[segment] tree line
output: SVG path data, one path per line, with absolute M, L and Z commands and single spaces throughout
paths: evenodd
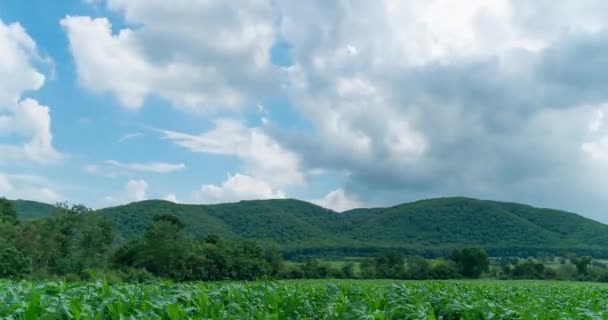
M 195 239 L 186 231 L 184 223 L 174 215 L 164 214 L 156 215 L 140 237 L 123 243 L 117 239 L 111 222 L 84 206 L 59 204 L 53 214 L 46 218 L 24 221 L 18 219 L 16 211 L 8 200 L 0 198 L 0 278 L 19 278 L 28 277 L 45 279 L 54 278 L 85 280 L 100 274 L 128 281 L 143 281 L 158 277 L 180 281 L 211 280 L 247 280 L 277 278 L 340 278 L 439 279 L 476 278 L 486 274 L 500 278 L 567 279 L 608 281 L 608 270 L 600 268 L 601 264 L 594 263 L 590 257 L 571 257 L 556 271 L 535 260 L 514 260 L 502 259 L 497 261 L 497 268 L 490 270 L 490 260 L 487 253 L 481 248 L 466 248 L 454 250 L 442 258 L 431 260 L 418 256 L 407 256 L 397 251 L 386 251 L 363 259 L 358 265 L 351 261 L 338 266 L 307 256 L 302 263 L 285 263 L 282 251 L 273 246 L 263 247 L 254 241 L 245 239 L 231 240 L 223 239 L 215 235 L 209 235 L 202 239 Z

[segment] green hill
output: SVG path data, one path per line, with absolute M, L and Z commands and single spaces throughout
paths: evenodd
M 29 219 L 42 218 L 47 216 L 51 214 L 55 210 L 55 206 L 48 204 L 34 201 L 24 200 L 12 200 L 11 202 L 18 214 L 21 219 Z
M 514 255 L 523 256 L 543 254 L 551 255 L 569 252 L 584 254 L 592 254 L 597 257 L 608 257 L 608 226 L 572 213 L 556 210 L 537 208 L 521 204 L 462 198 L 439 198 L 408 203 L 386 208 L 357 209 L 339 213 L 302 201 L 289 199 L 249 201 L 214 205 L 191 205 L 152 200 L 99 210 L 98 212 L 113 222 L 121 241 L 140 236 L 155 214 L 168 213 L 180 217 L 195 237 L 202 238 L 209 234 L 216 234 L 226 238 L 242 237 L 256 240 L 263 244 L 276 244 L 287 252 L 288 256 L 305 255 L 364 255 L 387 249 L 393 249 L 430 256 L 442 255 L 454 248 L 466 246 L 481 246 L 494 255 Z M 22 217 L 42 216 L 47 213 L 34 214 L 30 209 L 26 215 L 18 205 Z

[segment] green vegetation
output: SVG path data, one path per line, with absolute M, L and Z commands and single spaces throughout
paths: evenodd
M 356 209 L 339 214 L 309 203 L 292 199 L 250 201 L 213 205 L 186 205 L 157 200 L 152 200 L 99 210 L 100 214 L 112 222 L 119 243 L 142 236 L 155 215 L 168 214 L 176 216 L 186 225 L 186 231 L 200 240 L 213 233 L 224 239 L 246 238 L 264 245 L 277 245 L 288 259 L 302 260 L 310 256 L 336 257 L 373 255 L 386 250 L 397 250 L 407 255 L 411 254 L 432 257 L 445 256 L 455 249 L 473 246 L 481 246 L 492 256 L 518 256 L 522 257 L 547 255 L 558 256 L 570 253 L 600 257 L 608 257 L 608 226 L 572 213 L 517 204 L 462 198 L 439 198 L 408 203 L 388 208 Z M 54 210 L 52 206 L 38 203 L 18 200 L 13 203 L 22 219 L 48 216 Z
M 42 218 L 50 216 L 55 210 L 55 206 L 48 204 L 34 201 L 24 200 L 12 200 L 11 202 L 13 206 L 18 213 L 19 219 L 29 219 Z
M 273 244 L 281 248 L 288 259 L 302 260 L 310 256 L 327 257 L 362 256 L 371 255 L 387 250 L 396 250 L 407 255 L 413 254 L 428 257 L 445 256 L 455 249 L 473 246 L 482 246 L 492 256 L 517 256 L 562 255 L 568 252 L 597 257 L 608 257 L 608 226 L 572 213 L 538 208 L 517 204 L 461 198 L 442 198 L 415 202 L 388 208 L 358 209 L 339 214 L 306 202 L 295 200 L 265 200 L 213 205 L 185 205 L 155 200 L 140 202 L 98 211 L 114 224 L 117 234 L 125 240 L 139 237 L 156 214 L 172 214 L 184 221 L 188 232 L 198 239 L 203 239 L 210 234 L 216 234 L 225 239 L 245 238 L 254 240 L 263 245 Z
M 343 280 L 291 281 L 242 283 L 193 283 L 175 284 L 168 282 L 152 282 L 138 285 L 120 284 L 113 285 L 103 281 L 84 284 L 57 282 L 40 283 L 0 281 L 0 317 L 16 319 L 180 319 L 428 319 L 605 319 L 608 315 L 606 308 L 608 287 L 604 285 L 574 283 L 534 282 L 490 282 L 480 281 L 418 282 Z
M 258 206 L 258 213 L 241 219 L 230 214 L 230 206 L 251 206 L 248 202 L 221 206 L 223 216 L 207 217 L 209 222 L 242 219 L 239 234 L 218 235 L 210 233 L 196 233 L 179 214 L 185 206 L 150 201 L 118 208 L 122 210 L 145 205 L 164 208 L 163 213 L 144 219 L 133 219 L 138 223 L 147 223 L 138 234 L 115 233 L 119 225 L 108 210 L 93 211 L 81 205 L 69 206 L 59 203 L 47 217 L 22 220 L 10 201 L 0 198 L 0 278 L 14 279 L 0 281 L 0 318 L 23 319 L 121 319 L 126 318 L 175 319 L 197 318 L 308 319 L 484 319 L 489 318 L 512 319 L 607 318 L 604 298 L 608 291 L 607 287 L 593 284 L 579 285 L 569 282 L 527 282 L 454 281 L 442 282 L 437 280 L 469 278 L 569 280 L 608 282 L 608 266 L 590 256 L 567 253 L 561 258 L 542 256 L 535 258 L 502 257 L 490 259 L 485 250 L 478 246 L 463 246 L 431 260 L 418 255 L 404 254 L 403 248 L 375 248 L 378 252 L 368 251 L 368 256 L 329 261 L 303 255 L 299 262 L 284 262 L 279 241 L 270 241 L 280 224 L 271 223 L 276 202 L 269 201 L 251 202 Z M 304 203 L 287 200 L 279 203 L 289 222 L 307 226 L 301 232 L 322 235 L 320 230 L 353 231 L 356 227 L 344 228 L 345 219 L 364 219 L 364 209 L 353 212 L 353 216 L 341 215 Z M 199 280 L 259 280 L 252 283 L 200 283 Z M 259 228 L 267 231 L 261 239 L 246 233 Z M 318 281 L 268 281 L 269 279 L 333 279 Z M 294 207 L 307 206 L 306 214 L 290 214 Z M 335 280 L 340 279 L 396 279 L 391 281 Z M 402 280 L 435 280 L 424 282 L 396 282 Z M 114 218 L 130 216 L 120 210 Z M 553 233 L 565 232 L 553 224 Z M 582 233 L 576 227 L 570 233 Z M 163 279 L 182 282 L 177 284 Z

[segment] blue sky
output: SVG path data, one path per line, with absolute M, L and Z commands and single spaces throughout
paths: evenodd
M 608 111 L 606 81 L 608 26 L 604 1 L 564 1 L 558 6 L 551 1 L 467 0 L 455 4 L 449 1 L 358 1 L 348 2 L 260 0 L 252 1 L 68 0 L 64 1 L 4 0 L 0 6 L 0 194 L 13 198 L 83 203 L 96 208 L 155 198 L 187 203 L 214 203 L 253 199 L 292 197 L 315 202 L 338 211 L 361 206 L 384 206 L 423 198 L 454 195 L 513 201 L 574 211 L 607 222 L 608 127 L 604 123 L 604 113 Z

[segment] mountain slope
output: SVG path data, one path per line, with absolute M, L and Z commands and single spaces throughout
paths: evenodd
M 306 202 L 296 200 L 286 199 L 287 200 L 245 201 L 234 203 L 211 205 L 186 205 L 157 200 L 150 200 L 117 207 L 103 209 L 97 211 L 113 222 L 118 231 L 127 239 L 141 234 L 152 219 L 157 214 L 167 213 L 175 215 L 184 221 L 189 231 L 197 238 L 202 238 L 209 234 L 215 234 L 228 238 L 242 237 L 257 240 L 263 243 L 272 243 L 284 246 L 292 244 L 316 243 L 320 241 L 332 241 L 339 240 L 346 245 L 350 241 L 346 238 L 334 237 L 334 231 L 342 228 L 344 217 L 334 212 Z
M 24 200 L 10 200 L 18 214 L 21 219 L 31 219 L 47 217 L 55 210 L 55 206 L 48 204 L 34 201 Z
M 186 205 L 157 200 L 152 200 L 99 210 L 98 212 L 113 222 L 117 232 L 123 241 L 141 235 L 154 216 L 163 213 L 173 214 L 181 218 L 195 237 L 202 238 L 209 234 L 216 234 L 226 238 L 245 238 L 254 239 L 264 244 L 276 244 L 291 255 L 297 254 L 316 255 L 328 253 L 344 255 L 362 255 L 389 248 L 432 256 L 442 254 L 454 248 L 477 245 L 485 248 L 495 255 L 517 255 L 524 256 L 541 253 L 552 254 L 571 252 L 608 257 L 608 226 L 572 213 L 556 210 L 537 208 L 521 204 L 462 198 L 440 198 L 413 202 L 387 208 L 356 209 L 339 214 L 310 203 L 292 199 L 247 201 L 213 205 Z

